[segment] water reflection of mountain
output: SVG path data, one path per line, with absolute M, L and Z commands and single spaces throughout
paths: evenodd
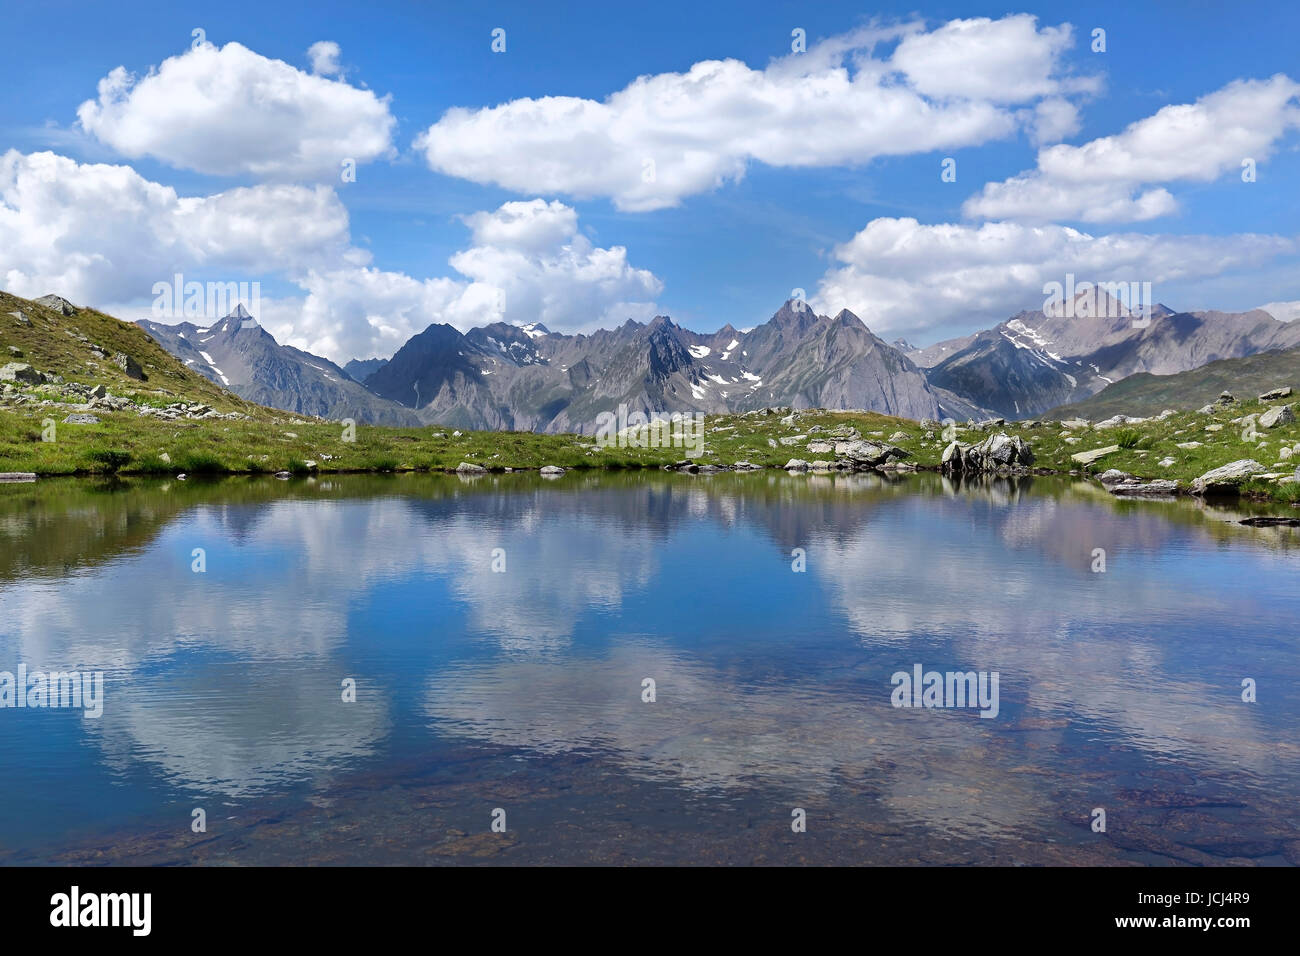
M 413 512 L 431 522 L 467 514 L 513 520 L 554 512 L 608 519 L 662 543 L 683 519 L 706 520 L 723 527 L 747 526 L 763 530 L 783 555 L 815 538 L 845 542 L 870 520 L 874 505 L 911 499 L 920 493 L 968 503 L 985 502 L 992 512 L 1044 499 L 1074 506 L 1057 512 L 1057 534 L 1038 536 L 1036 543 L 1055 559 L 1077 564 L 1077 550 L 1059 545 L 1074 538 L 1065 525 L 1073 521 L 1081 531 L 1101 515 L 1125 519 L 1106 523 L 1132 547 L 1158 547 L 1173 525 L 1192 525 L 1214 540 L 1242 539 L 1280 549 L 1293 549 L 1300 538 L 1291 528 L 1241 529 L 1231 523 L 1235 518 L 1260 511 L 1254 506 L 1208 508 L 1197 501 L 1140 502 L 1116 500 L 1088 482 L 1053 479 L 1001 479 L 960 485 L 930 473 L 894 479 L 877 474 L 790 476 L 774 472 L 706 477 L 671 476 L 656 472 L 574 473 L 552 483 L 524 473 L 465 480 L 439 475 L 368 476 L 342 475 L 285 483 L 262 477 L 189 482 L 138 480 L 103 482 L 71 478 L 0 487 L 0 583 L 21 577 L 63 575 L 147 546 L 169 522 L 202 508 L 233 543 L 255 541 L 268 504 L 391 497 L 408 502 Z
M 747 776 L 828 781 L 841 768 L 868 774 L 883 753 L 947 723 L 902 726 L 892 710 L 864 725 L 861 701 L 822 691 L 832 671 L 755 689 L 736 674 L 760 663 L 786 678 L 775 627 L 795 646 L 812 627 L 844 666 L 868 667 L 875 681 L 924 652 L 937 663 L 1002 671 L 1007 699 L 1034 718 L 1103 731 L 1139 750 L 1269 779 L 1297 713 L 1295 661 L 1286 644 L 1242 640 L 1243 621 L 1257 634 L 1288 633 L 1295 616 L 1293 532 L 1240 529 L 1209 519 L 1191 503 L 1118 503 L 1088 485 L 1042 480 L 955 486 L 931 474 L 895 481 L 879 476 L 720 475 L 711 478 L 646 474 L 573 474 L 552 483 L 527 474 L 481 478 L 336 476 L 309 481 L 134 482 L 108 486 L 56 481 L 0 493 L 0 646 L 10 658 L 112 671 L 114 703 L 93 735 L 111 759 L 142 758 L 178 781 L 239 794 L 345 763 L 376 748 L 391 717 L 386 706 L 337 712 L 337 682 L 352 658 L 383 638 L 372 603 L 398 600 L 401 615 L 438 622 L 440 640 L 464 639 L 489 658 L 437 672 L 427 659 L 415 661 L 437 693 L 428 713 L 471 737 L 518 747 L 531 739 L 579 749 L 593 739 L 619 759 L 663 772 L 673 766 L 688 785 L 733 786 Z M 527 689 L 551 686 L 560 699 L 601 701 L 600 687 L 635 665 L 671 668 L 692 691 L 693 708 L 648 729 L 640 712 L 548 704 Z M 691 632 L 639 602 L 637 627 L 661 628 L 645 643 L 603 658 L 571 644 L 583 621 L 598 613 L 614 620 L 668 579 L 682 600 L 713 608 Z M 779 577 L 757 578 L 728 610 L 706 576 L 682 581 L 675 565 L 689 557 L 703 567 L 723 544 L 780 558 Z M 794 547 L 807 549 L 813 592 L 784 608 L 771 605 Z M 1236 706 L 1232 685 L 1245 673 L 1274 680 L 1267 721 Z M 756 635 L 744 655 L 724 666 L 691 643 L 701 632 Z M 222 696 L 202 658 L 228 659 L 251 698 Z M 951 729 L 955 767 L 990 734 L 978 724 Z M 276 700 L 260 682 L 265 672 L 298 675 L 306 684 Z M 510 572 L 492 573 L 492 549 L 504 548 Z M 192 548 L 207 551 L 207 572 L 191 571 Z M 1039 799 L 1029 786 L 1016 810 L 1030 814 Z M 1090 571 L 1097 548 L 1107 551 L 1106 574 Z M 1245 649 L 1224 651 L 1225 634 Z

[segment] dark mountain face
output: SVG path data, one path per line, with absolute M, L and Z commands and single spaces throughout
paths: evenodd
M 368 424 L 409 425 L 420 423 L 417 415 L 368 391 L 331 361 L 278 342 L 240 305 L 231 313 L 206 328 L 189 322 L 171 325 L 145 320 L 137 323 L 187 366 L 249 401 L 301 414 L 336 419 L 350 418 Z
M 816 314 L 803 302 L 788 301 L 767 322 L 745 333 L 728 325 L 711 334 L 693 333 L 663 316 L 585 335 L 555 334 L 539 324 L 516 326 L 498 322 L 462 333 L 450 325 L 434 324 L 409 340 L 390 360 L 353 361 L 345 370 L 324 359 L 275 342 L 242 307 L 208 328 L 140 323 L 187 365 L 249 400 L 297 412 L 383 424 L 437 423 L 462 428 L 594 433 L 603 413 L 626 407 L 627 413 L 734 412 L 787 404 L 797 408 L 866 409 L 913 418 L 1027 418 L 1059 406 L 1080 401 L 1135 373 L 1174 374 L 1217 360 L 1300 346 L 1300 323 L 1282 323 L 1266 313 L 1175 313 L 1159 305 L 1146 317 L 1129 315 L 1119 304 L 1105 298 L 1088 314 L 1023 312 L 991 329 L 922 349 L 884 342 L 848 310 L 831 317 Z
M 364 383 L 365 379 L 388 363 L 388 359 L 379 358 L 371 358 L 362 360 L 352 359 L 343 366 L 343 370 L 350 378 L 359 383 Z
M 1134 374 L 1170 375 L 1194 369 L 1213 361 L 1300 346 L 1300 324 L 1280 322 L 1261 310 L 1239 313 L 1208 312 L 1176 313 L 1163 306 L 1155 306 L 1149 316 L 1132 316 L 1120 304 L 1104 299 L 1096 317 L 1024 312 L 990 330 L 922 349 L 912 356 L 927 366 L 929 381 L 1010 418 L 1027 418 L 1068 403 L 1077 403 Z
M 898 350 L 872 334 L 858 318 L 845 310 L 832 319 L 790 302 L 767 323 L 745 334 L 728 325 L 711 334 L 694 333 L 661 316 L 646 324 L 630 321 L 615 329 L 584 335 L 554 334 L 539 325 L 519 327 L 496 323 L 461 334 L 445 324 L 432 326 L 410 340 L 385 366 L 366 379 L 366 386 L 380 396 L 418 408 L 422 420 L 469 428 L 506 428 L 591 434 L 599 427 L 599 415 L 626 405 L 628 413 L 744 411 L 773 405 L 866 409 L 912 417 L 973 416 L 985 411 L 928 384 L 924 373 Z

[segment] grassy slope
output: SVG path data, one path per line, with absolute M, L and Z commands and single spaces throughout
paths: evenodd
M 100 425 L 62 425 L 68 406 L 0 405 L 0 471 L 31 471 L 43 474 L 103 473 L 112 469 L 94 453 L 117 450 L 128 457 L 122 473 L 228 472 L 241 473 L 300 469 L 302 461 L 315 460 L 321 471 L 454 469 L 461 461 L 493 468 L 535 468 L 548 464 L 570 467 L 653 467 L 685 458 L 683 449 L 595 448 L 591 438 L 523 432 L 468 432 L 457 437 L 450 428 L 392 428 L 357 426 L 354 442 L 345 442 L 339 423 L 302 417 L 249 404 L 182 366 L 137 327 L 88 309 L 68 318 L 0 292 L 0 362 L 7 361 L 5 345 L 19 346 L 32 366 L 84 384 L 105 384 L 111 393 L 164 404 L 183 399 L 249 415 L 249 420 L 166 421 L 128 411 L 94 410 Z M 1173 478 L 1186 485 L 1202 473 L 1236 459 L 1253 458 L 1269 468 L 1282 461 L 1281 449 L 1300 447 L 1300 424 L 1284 426 L 1247 440 L 1232 420 L 1267 407 L 1251 400 L 1203 416 L 1192 411 L 1122 430 L 1067 429 L 1052 421 L 1033 429 L 1014 422 L 995 430 L 1023 436 L 1033 446 L 1039 467 L 1064 472 L 1084 470 L 1069 457 L 1077 452 L 1115 444 L 1132 445 L 1100 460 L 1087 471 L 1118 468 L 1146 478 Z M 801 412 L 794 425 L 783 425 L 777 415 L 709 415 L 702 463 L 733 465 L 738 459 L 776 468 L 793 459 L 831 458 L 806 452 L 806 440 L 786 447 L 778 439 L 849 423 L 865 437 L 892 440 L 911 454 L 910 461 L 921 467 L 938 467 L 945 440 L 911 421 L 872 412 Z M 111 361 L 94 361 L 87 346 L 64 332 L 77 329 L 109 351 L 126 351 L 145 367 L 148 382 L 129 380 Z M 1300 485 L 1256 484 L 1251 490 L 1287 501 L 1300 494 Z M 58 421 L 56 442 L 41 442 L 41 422 L 48 417 Z M 23 328 L 7 313 L 20 308 L 32 318 L 33 328 Z M 985 436 L 979 431 L 963 431 L 959 440 L 974 443 Z M 1182 450 L 1177 442 L 1202 441 L 1200 449 Z M 1250 392 L 1286 383 L 1270 378 Z M 1278 469 L 1289 473 L 1300 461 L 1298 457 Z M 1176 460 L 1171 467 L 1157 465 L 1166 455 Z
M 1252 398 L 1279 386 L 1289 385 L 1300 390 L 1300 348 L 1284 351 L 1271 351 L 1243 358 L 1218 360 L 1191 371 L 1161 376 L 1139 373 L 1112 384 L 1087 400 L 1055 409 L 1045 414 L 1055 419 L 1083 418 L 1103 420 L 1118 414 L 1141 417 L 1155 415 L 1168 408 L 1183 410 L 1195 409 L 1215 401 L 1221 392 L 1229 391 L 1241 398 Z
M 139 326 L 87 308 L 67 317 L 30 301 L 0 291 L 0 364 L 24 361 L 40 371 L 61 375 L 65 380 L 91 385 L 104 384 L 111 394 L 134 398 L 138 402 L 164 405 L 176 401 L 203 402 L 222 412 L 236 411 L 256 415 L 273 412 L 243 400 L 190 369 L 161 347 Z M 116 352 L 125 352 L 142 366 L 148 379 L 140 382 L 127 376 L 111 359 Z M 10 312 L 23 312 L 31 321 L 31 326 L 23 326 Z M 97 359 L 90 349 L 96 345 L 108 353 L 109 359 Z M 16 358 L 7 347 L 16 346 L 24 355 Z M 85 335 L 86 342 L 76 336 Z

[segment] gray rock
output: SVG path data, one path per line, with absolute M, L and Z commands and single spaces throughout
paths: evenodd
M 1223 391 L 1217 400 L 1216 404 L 1223 406 L 1234 404 L 1238 401 L 1230 392 Z
M 104 398 L 107 394 L 107 389 L 102 383 L 96 385 L 87 392 L 87 396 L 94 398 Z
M 29 328 L 32 324 L 30 319 L 23 311 L 14 311 L 9 313 L 12 316 L 17 320 L 18 324 Z
M 144 380 L 146 377 L 142 368 L 136 360 L 123 352 L 116 352 L 113 358 L 114 363 L 118 365 L 128 377 L 138 380 Z
M 1098 476 L 1098 481 L 1104 486 L 1126 482 L 1135 480 L 1133 475 L 1117 469 L 1109 469 Z
M 69 316 L 74 314 L 79 310 L 64 298 L 54 294 L 49 294 L 33 300 L 33 301 L 65 316 Z
M 1258 425 L 1262 428 L 1270 429 L 1282 425 L 1293 424 L 1296 420 L 1296 416 L 1291 405 L 1281 405 L 1270 408 L 1258 417 Z
M 1260 463 L 1252 459 L 1242 459 L 1212 470 L 1195 479 L 1192 485 L 1192 493 L 1198 495 L 1233 494 L 1238 492 L 1240 484 L 1248 478 L 1267 471 Z
M 43 376 L 28 363 L 9 363 L 0 367 L 0 381 L 8 381 L 21 382 L 29 384 L 40 384 L 43 380 Z
M 1083 452 L 1075 453 L 1070 458 L 1077 463 L 1086 465 L 1091 464 L 1101 458 L 1119 451 L 1119 445 L 1112 445 Z
M 808 444 L 806 449 L 809 453 L 818 454 L 822 454 L 833 453 L 835 447 L 834 443 L 823 441 L 813 441 Z
M 1097 423 L 1093 428 L 1100 430 L 1117 427 L 1124 425 L 1142 423 L 1148 420 L 1144 418 L 1134 418 L 1121 414 Z
M 70 424 L 98 424 L 102 421 L 97 417 L 90 414 L 74 413 L 67 416 L 63 421 Z
M 1106 486 L 1108 491 L 1115 496 L 1128 497 L 1170 497 L 1178 494 L 1178 483 L 1174 480 L 1160 479 L 1144 483 L 1131 477 L 1129 481 L 1117 483 Z
M 479 475 L 486 474 L 487 469 L 480 465 L 464 462 L 460 462 L 454 471 L 458 474 L 469 475 Z
M 1258 396 L 1260 402 L 1271 401 L 1292 396 L 1293 390 L 1291 386 L 1284 386 L 1275 388 Z
M 741 460 L 734 463 L 733 468 L 736 471 L 761 470 L 762 466 Z
M 848 459 L 860 467 L 875 467 L 890 461 L 909 457 L 907 452 L 893 445 L 882 442 L 858 439 L 846 442 L 837 442 L 833 451 L 837 457 Z
M 944 451 L 941 462 L 941 469 L 946 473 L 969 473 L 1014 472 L 1028 469 L 1033 464 L 1035 457 L 1030 445 L 1018 436 L 1009 436 L 1004 433 L 998 433 L 975 445 L 964 445 L 954 440 Z
M 790 459 L 784 467 L 788 471 L 807 471 L 809 467 L 809 462 L 799 459 Z
M 557 477 L 562 475 L 565 473 L 565 469 L 558 466 L 548 465 L 542 467 L 540 470 L 540 474 L 545 477 Z

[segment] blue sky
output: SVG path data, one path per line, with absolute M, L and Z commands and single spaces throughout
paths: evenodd
M 1042 305 L 1041 282 L 1069 269 L 1089 278 L 1154 281 L 1156 298 L 1178 309 L 1241 309 L 1296 300 L 1297 103 L 1288 84 L 1300 80 L 1295 45 L 1300 16 L 1295 4 L 936 4 L 932 6 L 774 3 L 536 4 L 344 3 L 102 4 L 4 4 L 7 43 L 0 145 L 0 283 L 21 295 L 57 291 L 136 319 L 150 310 L 152 284 L 178 271 L 197 281 L 261 280 L 265 324 L 280 338 L 339 359 L 391 350 L 432 320 L 467 327 L 497 318 L 577 331 L 661 312 L 698 331 L 761 323 L 799 287 L 822 312 L 849 306 L 881 334 L 925 344 Z M 883 85 L 913 94 L 946 132 L 968 109 L 986 114 L 965 141 L 908 145 L 910 123 L 871 132 L 870 89 L 819 116 L 802 99 L 820 42 L 877 29 L 871 63 L 898 62 L 903 37 L 942 39 L 958 23 L 989 17 L 995 28 L 1017 13 L 1036 17 L 1025 30 L 963 35 L 973 54 L 930 44 Z M 1282 73 L 1282 87 L 1245 90 L 1210 109 L 1182 148 L 1161 153 L 1159 125 L 1128 143 L 1129 155 L 1048 216 L 1034 197 L 973 205 L 986 188 L 1035 169 L 1040 148 L 1112 138 L 1171 104 L 1194 104 L 1243 80 L 1264 83 Z M 638 108 L 599 120 L 576 140 L 564 112 L 538 108 L 528 137 L 517 115 L 478 115 L 476 111 L 533 98 L 571 96 L 599 105 L 641 76 L 658 77 L 648 95 L 697 95 L 673 77 L 704 61 L 740 60 L 749 70 L 643 132 Z M 302 73 L 302 105 L 278 103 L 260 118 L 242 92 L 189 113 L 183 98 L 274 73 L 274 60 Z M 243 168 L 227 147 L 246 135 L 256 153 L 261 128 L 317 138 L 315 166 Z M 221 202 L 199 224 L 153 203 L 150 184 L 174 190 L 178 201 L 241 192 L 237 221 Z M 202 27 L 214 53 L 176 89 L 143 81 L 169 58 L 190 57 L 193 29 Z M 388 136 L 386 147 L 359 161 L 355 183 L 328 174 L 365 128 Z M 117 66 L 136 76 L 89 126 L 77 112 Z M 1257 160 L 1257 181 L 1244 184 L 1234 155 L 1210 156 L 1236 121 Z M 990 48 L 1024 42 L 1017 64 L 1045 55 L 1042 73 L 1013 82 Z M 660 157 L 654 189 L 599 170 L 624 161 L 645 172 L 637 148 Z M 1104 165 L 1081 153 L 1046 187 L 1053 196 Z M 40 222 L 65 221 L 69 225 L 43 249 L 14 251 Z M 314 88 L 308 48 L 319 41 L 338 43 L 338 72 L 327 61 Z M 791 29 L 806 30 L 808 54 L 779 75 L 773 61 L 792 60 Z M 860 40 L 825 61 L 826 76 L 868 50 Z M 1033 112 L 1045 102 L 1062 106 L 1064 120 L 1044 129 Z M 453 107 L 478 116 L 462 135 L 442 121 Z M 126 188 L 92 165 L 127 166 L 139 178 Z M 1068 228 L 1103 241 L 1074 259 Z M 48 150 L 72 163 L 49 167 L 20 159 Z M 430 127 L 443 130 L 435 158 L 417 144 Z M 287 232 L 250 238 L 260 214 Z M 323 102 L 338 94 L 339 108 L 310 130 Z M 528 172 L 534 156 L 553 164 L 534 184 Z M 746 95 L 770 79 L 771 100 L 746 101 Z M 1026 263 L 1005 250 L 1045 243 Z M 1093 28 L 1106 29 L 1105 53 L 1090 50 Z M 956 159 L 956 182 L 940 180 L 944 158 Z M 506 30 L 504 54 L 490 49 L 496 27 Z M 627 135 L 614 153 L 603 146 L 608 135 Z M 228 43 L 250 51 L 236 64 Z M 1043 38 L 1068 23 L 1067 39 Z M 1056 238 L 1023 233 L 1050 226 Z

